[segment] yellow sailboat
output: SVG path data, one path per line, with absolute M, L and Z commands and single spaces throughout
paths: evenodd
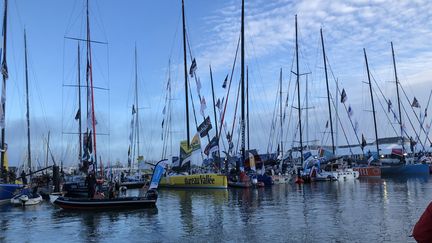
M 200 165 L 192 162 L 195 161 L 202 161 L 201 153 L 201 148 L 198 134 L 195 135 L 189 145 L 189 115 L 188 92 L 188 77 L 186 51 L 186 33 L 184 11 L 184 1 L 182 1 L 183 38 L 184 64 L 185 85 L 186 115 L 186 126 L 187 140 L 180 143 L 180 154 L 179 163 L 174 167 L 179 167 L 181 171 L 186 171 L 180 167 L 187 168 L 188 173 L 167 173 L 161 180 L 159 185 L 160 187 L 181 188 L 195 188 L 204 189 L 202 188 L 226 189 L 228 186 L 227 176 L 223 174 L 215 173 L 215 171 L 211 171 L 207 173 L 201 173 Z M 195 72 L 196 66 L 195 60 L 194 58 L 190 71 L 191 77 L 193 77 Z M 190 169 L 196 165 L 197 169 Z M 164 123 L 162 122 L 162 128 Z

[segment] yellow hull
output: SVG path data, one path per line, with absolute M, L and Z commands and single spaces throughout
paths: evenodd
M 162 177 L 159 185 L 160 187 L 181 188 L 188 188 L 205 189 L 203 188 L 210 189 L 225 189 L 228 187 L 227 176 L 220 174 L 195 174 L 191 175 L 178 175 Z

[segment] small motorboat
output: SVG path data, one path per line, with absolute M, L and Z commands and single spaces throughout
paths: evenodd
M 43 200 L 42 196 L 38 193 L 37 194 L 37 189 L 34 189 L 32 193 L 29 189 L 30 188 L 24 188 L 20 193 L 12 198 L 11 201 L 12 204 L 18 206 L 27 206 L 36 205 L 42 202 Z

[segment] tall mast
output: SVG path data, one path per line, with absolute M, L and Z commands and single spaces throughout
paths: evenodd
M 91 101 L 90 99 L 91 105 L 91 117 L 93 136 L 93 144 L 94 160 L 95 162 L 93 166 L 93 169 L 96 173 L 97 169 L 97 161 L 96 140 L 96 122 L 94 108 L 94 95 L 93 88 L 92 67 L 92 63 L 91 48 L 90 33 L 89 12 L 89 0 L 87 0 L 87 6 L 86 10 L 87 18 L 87 65 L 88 69 L 87 82 L 91 81 L 90 82 L 90 92 L 88 92 L 88 96 L 90 95 Z
M 397 95 L 398 107 L 399 117 L 399 121 L 401 136 L 401 141 L 402 149 L 404 150 L 403 132 L 402 117 L 400 102 L 399 89 L 399 83 L 397 75 L 397 71 L 396 66 L 395 57 L 393 45 L 393 42 L 391 42 L 392 55 L 394 70 L 396 86 Z
M 241 24 L 241 160 L 242 158 L 241 163 L 244 163 L 245 159 L 245 87 L 244 68 L 245 64 L 244 41 L 245 43 L 244 36 L 244 0 L 242 0 Z
M 371 100 L 372 108 L 374 123 L 375 137 L 376 141 L 376 145 L 378 160 L 379 158 L 379 151 L 378 134 L 377 129 L 376 118 L 374 102 L 372 88 L 371 82 L 369 69 L 367 57 L 366 52 L 364 47 L 364 54 L 367 71 L 367 73 L 369 85 Z
M 332 147 L 332 151 L 334 155 L 335 153 L 334 135 L 333 133 L 333 124 L 331 108 L 330 101 L 330 93 L 329 89 L 328 76 L 326 62 L 326 57 L 324 44 L 322 28 L 320 29 L 322 48 L 323 54 L 323 58 L 325 74 L 326 81 L 327 95 L 328 105 L 329 117 L 331 133 Z
M 246 112 L 246 116 L 247 138 L 247 149 L 249 152 L 250 148 L 250 141 L 249 124 L 249 87 L 248 70 L 248 65 L 246 68 L 246 97 L 247 103 Z
M 185 96 L 186 116 L 186 123 L 187 141 L 187 145 L 189 149 L 190 139 L 190 135 L 189 118 L 189 114 L 188 95 L 188 81 L 187 62 L 186 43 L 186 32 L 185 17 L 184 4 L 184 0 L 182 0 L 182 14 L 183 34 L 183 40 L 184 68 L 185 86 L 184 84 L 185 90 Z
M 78 135 L 79 139 L 78 143 L 79 147 L 79 152 L 78 154 L 80 163 L 82 163 L 82 127 L 81 108 L 81 81 L 80 76 L 81 78 L 80 69 L 81 71 L 80 62 L 80 46 L 78 41 L 78 57 L 77 55 L 78 61 L 78 76 L 77 80 L 78 84 Z
M 301 164 L 303 165 L 304 160 L 303 157 L 303 150 L 302 131 L 301 114 L 300 95 L 300 84 L 299 80 L 300 76 L 299 69 L 299 64 L 298 45 L 298 32 L 297 19 L 297 15 L 295 15 L 295 36 L 296 42 L 295 40 L 296 46 L 296 75 L 297 79 L 296 81 L 297 85 L 298 97 L 298 115 L 299 125 L 300 145 L 300 156 Z
M 216 134 L 215 136 L 217 140 L 217 144 L 219 148 L 219 135 L 217 117 L 215 102 L 214 86 L 213 81 L 212 70 L 210 65 L 210 75 L 212 91 L 213 106 L 214 116 L 215 124 Z M 218 155 L 220 158 L 220 151 L 218 148 Z
M 3 27 L 3 54 L 1 67 L 1 71 L 3 79 L 3 84 L 1 97 L 2 109 L 3 114 L 2 112 L 0 119 L 1 133 L 2 138 L 1 141 L 1 168 L 3 168 L 5 163 L 5 154 L 6 150 L 5 145 L 5 128 L 6 94 L 6 81 L 8 78 L 7 64 L 6 60 L 6 56 L 7 30 L 7 5 L 8 1 L 4 0 L 4 6 Z
M 32 164 L 31 159 L 31 151 L 30 132 L 30 115 L 29 100 L 29 96 L 28 77 L 28 68 L 27 49 L 26 34 L 26 30 L 24 30 L 24 38 L 25 58 L 25 75 L 26 95 L 26 109 L 27 129 L 27 154 L 28 158 L 27 163 L 30 174 L 32 167 L 31 169 Z
M 139 137 L 139 116 L 138 97 L 138 80 L 137 61 L 137 49 L 135 45 L 135 106 L 136 108 L 135 119 L 137 146 L 137 155 L 139 158 L 140 154 L 139 145 L 140 144 Z
M 49 155 L 49 151 L 50 135 L 50 131 L 48 131 L 47 143 L 46 154 L 45 163 L 45 167 L 48 167 Z
M 282 67 L 280 70 L 279 89 L 280 87 L 279 94 L 280 118 L 280 142 L 281 160 L 283 161 L 283 126 L 283 122 L 282 105 Z

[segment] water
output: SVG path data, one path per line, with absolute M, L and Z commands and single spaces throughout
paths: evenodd
M 425 178 L 358 180 L 350 182 L 327 182 L 303 185 L 276 185 L 270 188 L 250 189 L 206 190 L 160 190 L 157 208 L 148 210 L 82 213 L 65 211 L 55 208 L 47 202 L 37 206 L 25 208 L 6 206 L 0 207 L 0 242 L 142 242 L 171 242 L 183 240 L 190 242 L 264 242 L 270 240 L 276 242 L 403 242 L 414 241 L 409 236 L 415 223 L 432 198 L 432 186 L 429 176 Z

